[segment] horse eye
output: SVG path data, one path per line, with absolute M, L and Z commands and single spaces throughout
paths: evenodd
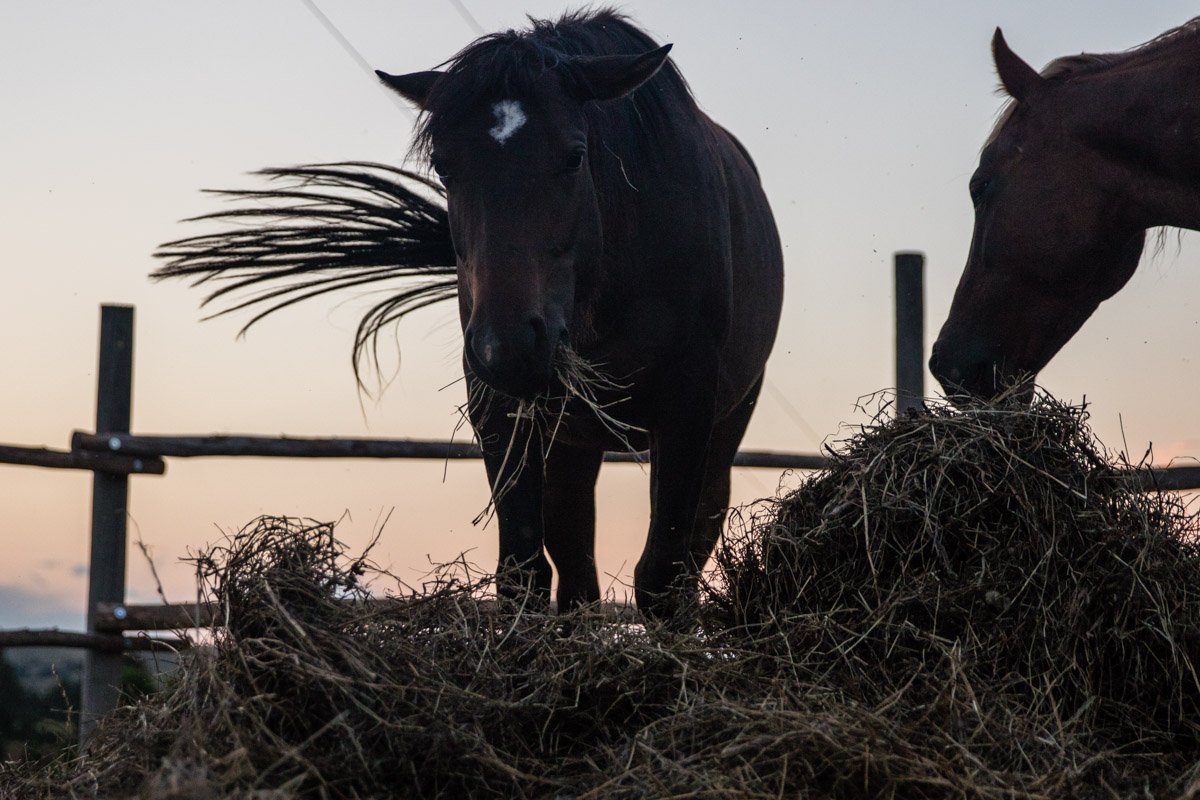
M 582 169 L 586 155 L 586 151 L 583 147 L 574 151 L 569 159 L 565 172 L 573 174 L 578 172 Z
M 982 200 L 990 185 L 990 181 L 986 179 L 972 179 L 969 185 L 969 192 L 973 203 L 978 206 Z
M 431 165 L 435 173 L 441 182 L 444 184 L 449 180 L 450 175 L 444 163 L 436 159 L 431 160 Z

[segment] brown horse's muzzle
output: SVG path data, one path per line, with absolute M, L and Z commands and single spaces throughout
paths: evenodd
M 994 364 L 980 353 L 973 358 L 960 347 L 948 346 L 944 339 L 939 338 L 933 345 L 928 368 L 941 385 L 947 397 L 963 394 L 978 396 L 991 392 L 984 385 L 983 376 L 991 374 Z
M 523 320 L 500 328 L 486 324 L 469 324 L 464 333 L 464 355 L 468 368 L 489 387 L 506 395 L 529 400 L 544 393 L 552 380 L 555 353 L 559 345 L 567 339 L 566 327 L 558 323 L 551 331 L 543 318 L 531 315 Z
M 929 362 L 930 371 L 941 385 L 947 398 L 958 404 L 973 401 L 993 401 L 1001 397 L 1026 403 L 1032 396 L 1034 375 L 1025 371 L 1013 370 L 993 348 L 954 341 L 942 336 L 933 345 Z

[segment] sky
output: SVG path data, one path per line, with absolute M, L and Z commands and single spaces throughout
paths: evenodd
M 354 159 L 399 164 L 408 148 L 412 118 L 351 58 L 302 0 L 93 3 L 0 1 L 0 443 L 66 449 L 72 430 L 93 428 L 99 305 L 116 302 L 136 306 L 134 433 L 449 438 L 458 420 L 460 336 L 455 308 L 449 304 L 416 314 L 395 332 L 403 357 L 385 365 L 386 391 L 361 395 L 349 367 L 354 327 L 374 297 L 365 293 L 323 298 L 267 319 L 237 338 L 244 316 L 202 321 L 201 290 L 148 280 L 156 245 L 201 231 L 178 220 L 222 207 L 204 188 L 254 188 L 249 171 L 267 166 Z M 672 55 L 704 109 L 748 146 L 759 167 L 785 245 L 785 311 L 762 398 L 742 447 L 811 453 L 869 418 L 858 399 L 893 385 L 891 258 L 900 249 L 926 253 L 926 350 L 937 334 L 966 257 L 973 220 L 966 184 L 1000 105 L 988 44 L 997 25 L 1018 54 L 1037 67 L 1062 54 L 1125 50 L 1191 18 L 1195 4 L 1181 2 L 741 2 L 644 0 L 618 6 L 660 41 L 674 43 Z M 193 570 L 181 559 L 264 513 L 340 521 L 337 534 L 355 552 L 379 533 L 374 560 L 410 583 L 461 553 L 485 570 L 495 566 L 496 531 L 471 525 L 488 496 L 481 462 L 171 459 L 165 476 L 131 478 L 130 538 L 144 542 L 170 600 L 195 598 Z M 1157 461 L 1200 455 L 1200 422 L 1193 405 L 1200 376 L 1200 246 L 1186 234 L 1143 263 L 1127 287 L 1098 311 L 1041 375 L 1041 383 L 1059 398 L 1089 403 L 1100 440 L 1139 459 L 1152 443 Z M 0 627 L 84 625 L 91 474 L 0 465 Z M 541 0 L 315 0 L 320 9 L 371 66 L 395 73 L 433 68 L 483 31 L 504 30 L 575 7 Z M 601 587 L 624 597 L 648 522 L 648 475 L 637 466 L 609 465 L 598 487 Z M 736 470 L 735 503 L 771 496 L 800 479 L 769 470 Z M 157 586 L 147 560 L 131 545 L 128 574 L 129 601 L 154 602 Z

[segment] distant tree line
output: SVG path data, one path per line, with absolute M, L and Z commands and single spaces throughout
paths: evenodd
M 17 672 L 0 649 L 0 760 L 34 760 L 59 754 L 76 744 L 78 715 L 80 704 L 80 682 L 75 679 L 60 679 L 58 684 L 40 692 L 26 690 Z M 156 688 L 154 679 L 141 662 L 127 656 L 122 671 L 122 691 L 130 698 L 153 692 Z
M 39 693 L 26 690 L 19 678 L 16 670 L 6 658 L 0 657 L 0 754 L 7 760 L 37 759 L 59 751 L 73 742 L 76 721 L 67 709 L 78 710 L 80 699 L 80 688 L 78 680 L 63 680 L 59 685 Z

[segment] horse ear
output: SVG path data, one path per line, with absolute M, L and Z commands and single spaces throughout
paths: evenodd
M 425 109 L 433 85 L 442 77 L 443 73 L 438 71 L 428 71 L 411 73 L 403 75 L 393 75 L 377 70 L 376 74 L 387 87 L 396 92 L 420 108 Z
M 606 100 L 619 98 L 633 91 L 647 81 L 663 66 L 671 49 L 671 43 L 638 55 L 619 55 L 572 58 L 572 64 L 579 70 L 581 77 L 578 93 L 581 98 L 587 100 Z
M 1012 51 L 1007 44 L 999 27 L 997 27 L 992 42 L 993 58 L 1002 84 L 1006 92 L 1018 102 L 1023 102 L 1043 84 L 1042 76 Z

